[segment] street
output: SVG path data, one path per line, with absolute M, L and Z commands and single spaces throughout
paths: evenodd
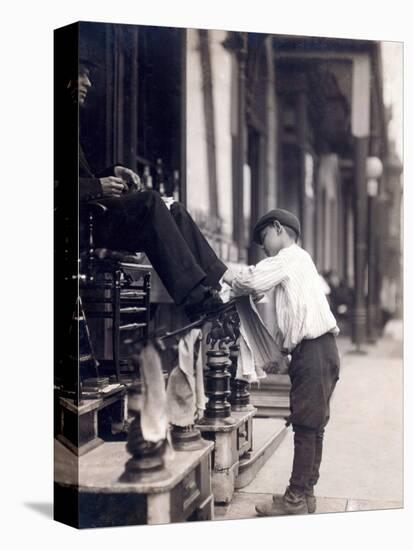
M 393 321 L 388 324 L 384 335 L 376 344 L 365 346 L 366 355 L 351 354 L 353 347 L 349 339 L 338 338 L 342 362 L 341 376 L 331 403 L 331 419 L 326 432 L 320 479 L 316 491 L 319 513 L 378 509 L 401 508 L 403 504 L 403 376 L 402 347 L 403 330 L 401 321 Z M 290 428 L 284 441 L 250 484 L 237 492 L 229 507 L 215 507 L 216 519 L 238 519 L 255 517 L 254 504 L 271 499 L 272 492 L 283 493 L 288 483 L 292 463 L 293 449 L 293 435 Z

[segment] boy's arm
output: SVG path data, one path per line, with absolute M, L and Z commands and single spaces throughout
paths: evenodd
M 238 275 L 233 276 L 231 285 L 236 295 L 249 294 L 262 294 L 266 292 L 283 281 L 287 276 L 284 262 L 281 258 L 274 256 L 263 260 L 255 266 L 250 266 Z

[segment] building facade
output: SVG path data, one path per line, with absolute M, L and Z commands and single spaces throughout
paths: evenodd
M 150 173 L 155 189 L 162 183 L 167 194 L 174 194 L 185 204 L 223 261 L 234 264 L 256 263 L 262 256 L 262 251 L 251 242 L 251 228 L 258 217 L 272 208 L 281 207 L 294 211 L 302 221 L 302 244 L 312 255 L 320 272 L 333 272 L 352 291 L 353 299 L 350 323 L 354 340 L 358 346 L 368 338 L 374 341 L 382 325 L 383 311 L 393 315 L 400 312 L 401 294 L 401 164 L 390 148 L 387 136 L 387 115 L 383 102 L 380 44 L 372 41 L 329 39 L 222 31 L 82 23 L 83 49 L 100 69 L 96 71 L 93 102 L 83 114 L 82 135 L 84 146 L 92 164 L 103 166 L 120 162 L 136 170 L 144 179 Z M 154 300 L 164 304 L 171 301 L 157 281 L 154 287 Z

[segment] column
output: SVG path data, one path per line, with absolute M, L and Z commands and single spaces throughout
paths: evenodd
M 368 138 L 355 138 L 354 157 L 354 168 L 355 206 L 354 211 L 355 217 L 354 240 L 355 293 L 355 299 L 353 315 L 353 341 L 356 347 L 356 351 L 360 352 L 362 344 L 366 341 L 366 327 L 367 317 L 365 292 L 366 288 L 367 244 L 367 202 L 366 179 L 366 163 L 368 151 Z

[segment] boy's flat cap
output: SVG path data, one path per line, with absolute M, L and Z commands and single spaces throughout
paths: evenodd
M 286 210 L 282 209 L 275 209 L 270 211 L 259 219 L 255 225 L 253 232 L 253 241 L 258 244 L 261 244 L 260 238 L 260 234 L 263 229 L 268 225 L 274 222 L 274 221 L 278 221 L 281 225 L 286 226 L 294 230 L 298 238 L 300 235 L 300 222 L 298 218 L 292 213 Z

